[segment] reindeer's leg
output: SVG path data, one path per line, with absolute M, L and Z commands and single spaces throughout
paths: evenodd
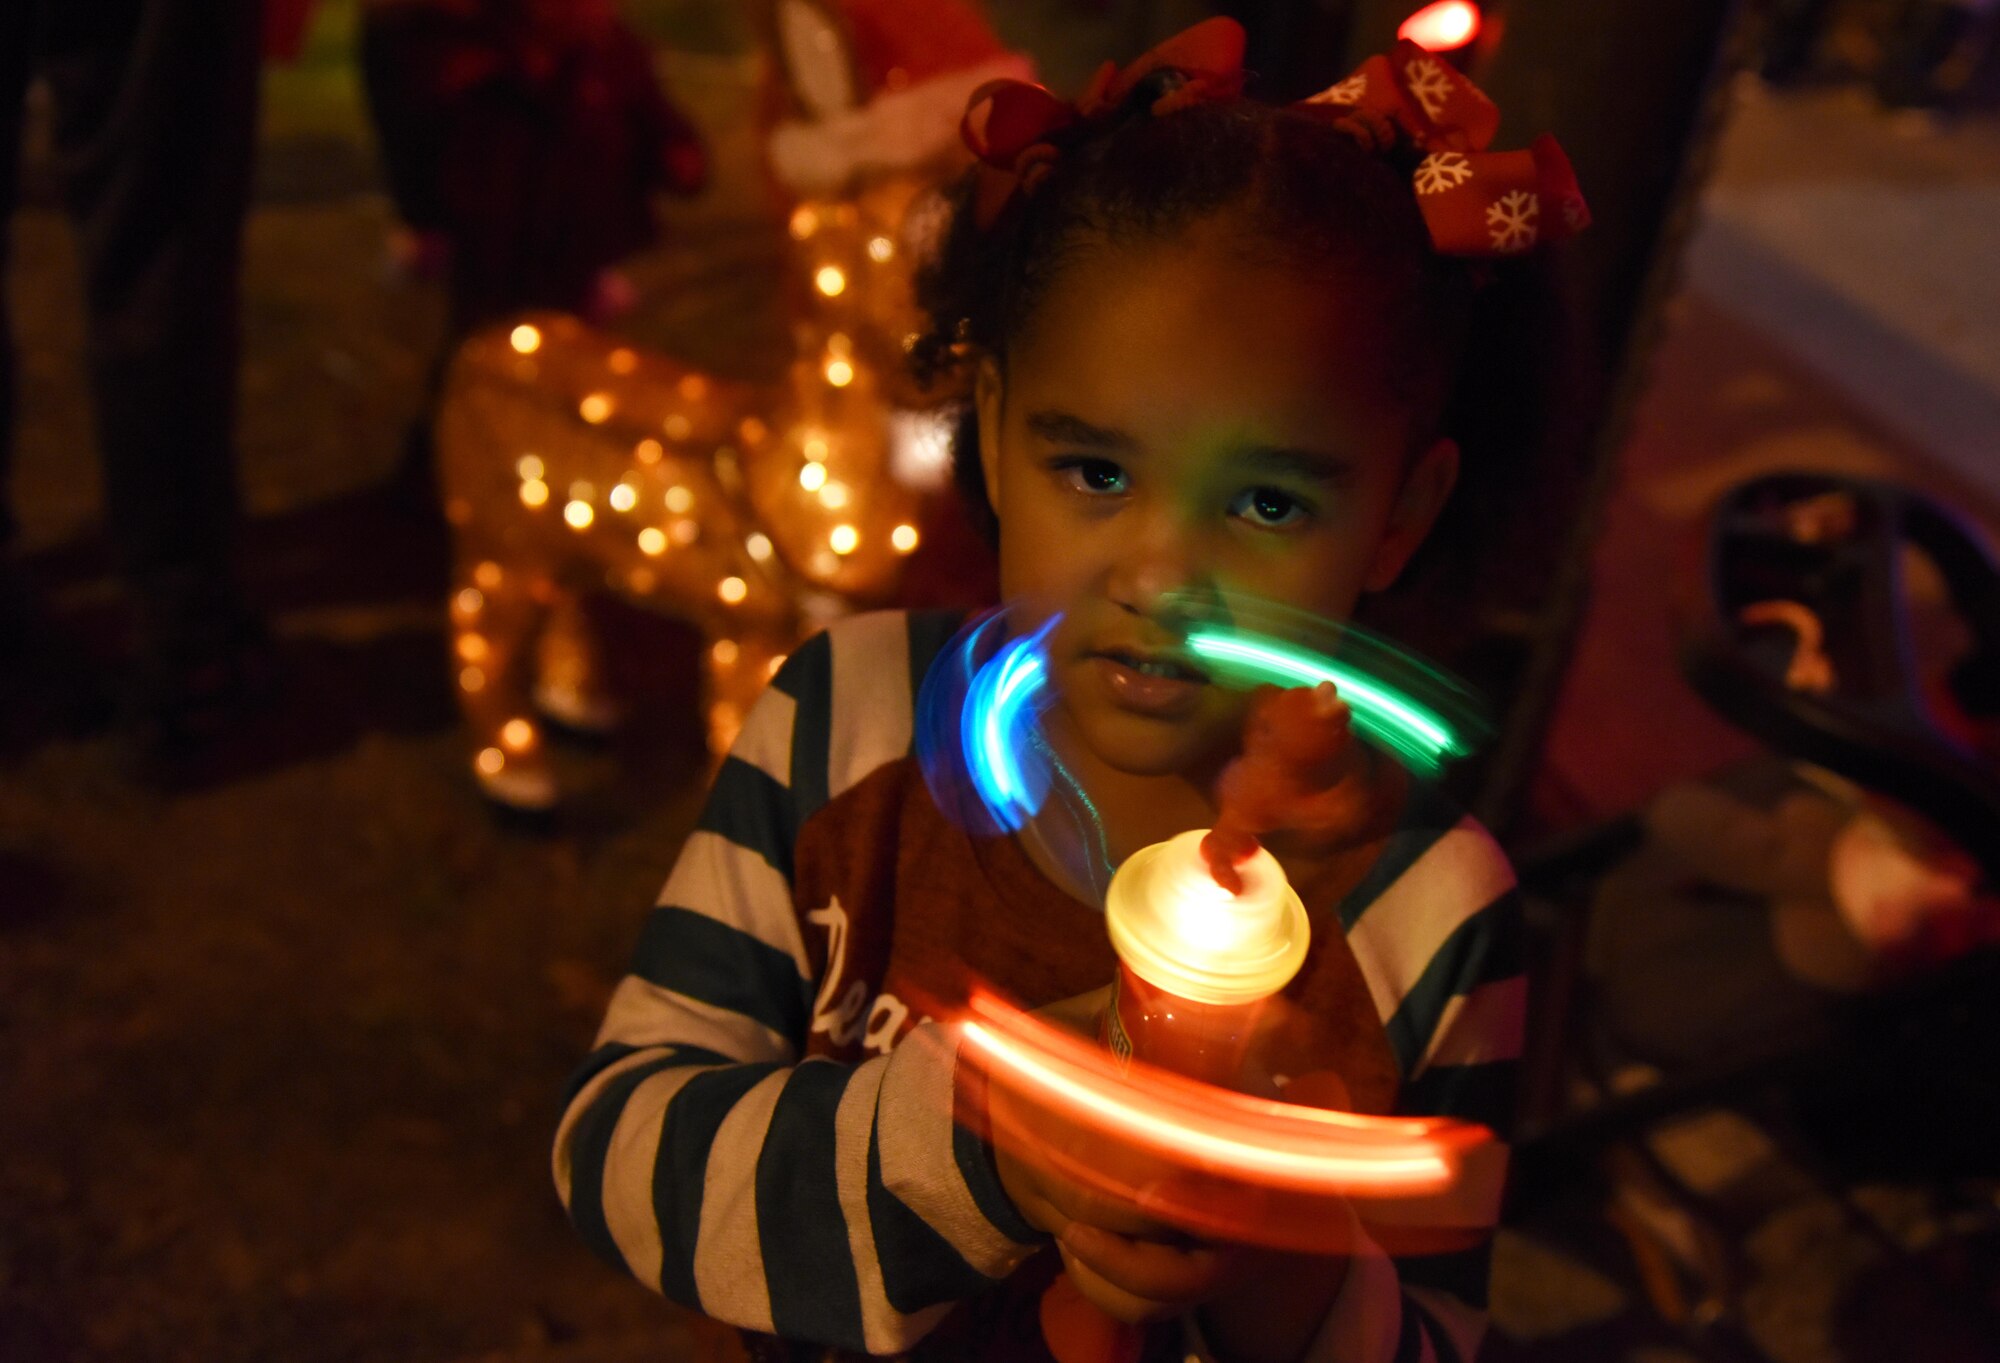
M 556 788 L 539 727 L 530 716 L 529 698 L 537 636 L 551 603 L 547 587 L 521 568 L 475 557 L 464 560 L 455 582 L 452 611 L 457 691 L 473 744 L 473 774 L 483 794 L 498 803 L 518 809 L 544 811 L 555 804 Z
M 535 706 L 547 717 L 574 732 L 598 735 L 607 734 L 617 728 L 624 717 L 606 675 L 601 637 L 588 598 L 566 591 L 559 593 L 549 611 L 536 648 L 535 678 L 532 695 Z

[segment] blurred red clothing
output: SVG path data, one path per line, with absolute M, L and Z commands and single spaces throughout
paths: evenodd
M 692 123 L 661 93 L 646 45 L 599 0 L 375 0 L 363 10 L 362 67 L 391 194 L 411 229 L 443 237 L 449 248 L 453 324 L 460 331 L 529 307 L 585 311 L 602 271 L 655 239 L 654 191 L 693 193 L 706 181 L 707 158 Z

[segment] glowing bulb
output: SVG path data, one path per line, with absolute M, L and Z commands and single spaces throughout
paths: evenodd
M 462 670 L 459 676 L 460 686 L 468 693 L 475 693 L 481 690 L 485 683 L 485 674 L 481 668 L 474 666 L 468 666 Z
M 670 538 L 674 544 L 685 547 L 696 542 L 700 534 L 700 529 L 697 523 L 690 519 L 677 519 L 670 528 Z
M 800 447 L 805 458 L 813 462 L 824 462 L 829 452 L 829 443 L 824 435 L 814 434 L 804 438 Z
M 641 465 L 651 465 L 659 462 L 664 454 L 664 448 L 659 441 L 648 438 L 639 442 L 635 449 L 635 456 Z
M 740 438 L 744 444 L 754 446 L 761 443 L 768 433 L 768 428 L 762 421 L 753 416 L 744 418 L 738 429 Z
M 837 388 L 843 388 L 851 384 L 855 376 L 853 365 L 844 359 L 835 358 L 829 360 L 824 367 L 824 375 L 830 385 Z
M 489 650 L 488 641 L 481 634 L 469 632 L 460 636 L 457 643 L 457 650 L 461 658 L 469 662 L 477 662 L 487 657 Z
M 657 579 L 652 571 L 642 566 L 633 569 L 627 578 L 631 590 L 641 596 L 651 594 Z
M 564 508 L 564 519 L 572 528 L 580 531 L 589 527 L 594 519 L 594 511 L 589 503 L 581 500 L 570 500 Z
M 893 528 L 890 536 L 892 546 L 898 553 L 907 554 L 913 551 L 918 545 L 919 535 L 915 527 L 907 524 L 901 524 Z
M 491 561 L 481 561 L 474 570 L 474 581 L 482 588 L 488 591 L 496 590 L 503 582 L 503 571 L 498 563 Z
M 505 748 L 517 752 L 523 751 L 533 743 L 535 736 L 534 726 L 525 718 L 513 718 L 506 722 L 500 730 L 500 741 Z
M 708 393 L 708 380 L 700 374 L 690 373 L 682 377 L 677 386 L 680 394 L 683 398 L 693 402 L 699 402 Z
M 476 770 L 482 775 L 495 777 L 505 766 L 505 756 L 497 747 L 488 747 L 480 751 L 475 760 Z
M 814 208 L 808 205 L 802 205 L 795 209 L 790 219 L 789 230 L 795 240 L 803 240 L 811 236 L 819 228 L 819 218 Z
M 712 657 L 717 664 L 724 666 L 734 665 L 739 655 L 739 647 L 735 641 L 728 639 L 721 639 L 714 644 L 711 651 Z
M 858 546 L 860 537 L 857 528 L 850 524 L 842 524 L 835 527 L 829 537 L 829 544 L 836 554 L 845 555 L 851 554 Z
M 807 462 L 800 470 L 799 481 L 802 488 L 810 492 L 819 490 L 827 483 L 827 471 L 823 464 L 815 462 Z
M 591 424 L 601 424 L 609 418 L 613 409 L 613 403 L 608 395 L 601 393 L 593 393 L 585 397 L 579 404 L 579 413 L 584 421 Z
M 773 546 L 769 538 L 760 532 L 756 532 L 747 537 L 745 544 L 746 551 L 753 560 L 760 563 L 768 561 L 773 553 Z
M 688 417 L 680 413 L 673 413 L 663 420 L 663 431 L 671 440 L 682 441 L 688 439 L 692 432 L 692 423 Z
M 608 356 L 607 365 L 611 372 L 621 375 L 629 375 L 637 369 L 638 358 L 635 352 L 628 348 L 620 348 L 615 350 Z
M 657 556 L 665 552 L 667 545 L 667 537 L 658 527 L 648 527 L 640 531 L 637 540 L 638 545 L 642 552 L 650 556 Z
M 828 265 L 820 268 L 815 275 L 815 284 L 819 291 L 828 297 L 837 297 L 847 288 L 845 273 L 836 266 Z
M 829 481 L 819 491 L 819 498 L 822 504 L 829 509 L 837 510 L 845 507 L 850 499 L 849 489 L 844 483 L 837 481 Z
M 851 356 L 852 352 L 852 340 L 844 333 L 837 332 L 830 335 L 827 339 L 826 346 L 830 354 L 844 358 Z
M 544 461 L 535 454 L 526 454 L 516 461 L 516 472 L 523 481 L 541 480 L 546 472 Z
M 676 484 L 665 492 L 664 502 L 668 511 L 675 514 L 684 514 L 693 506 L 693 493 L 685 486 Z
M 522 482 L 519 492 L 521 501 L 528 507 L 537 508 L 545 504 L 550 497 L 548 485 L 537 478 Z
M 1447 52 L 1463 47 L 1478 35 L 1482 21 L 1479 7 L 1468 0 L 1437 0 L 1414 13 L 1404 20 L 1398 31 L 1398 37 L 1409 40 L 1431 52 Z
M 540 348 L 542 340 L 540 331 L 532 325 L 523 324 L 515 327 L 510 334 L 510 344 L 516 352 L 523 355 L 531 354 Z
M 871 259 L 878 263 L 885 263 L 894 256 L 894 245 L 889 237 L 878 235 L 871 238 L 867 244 L 867 250 Z
M 460 614 L 469 616 L 477 614 L 484 606 L 484 595 L 477 587 L 467 587 L 462 589 L 455 595 L 454 604 Z
M 636 506 L 638 498 L 636 489 L 629 483 L 621 482 L 611 490 L 608 500 L 613 509 L 622 512 L 629 512 Z
M 746 598 L 748 589 L 743 579 L 735 576 L 729 576 L 721 580 L 717 587 L 717 595 L 724 603 L 732 605 L 738 604 Z

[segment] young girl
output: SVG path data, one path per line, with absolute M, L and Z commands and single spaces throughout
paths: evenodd
M 1234 97 L 1241 30 L 1215 20 L 1064 105 L 1028 86 L 988 89 L 967 120 L 977 167 L 927 289 L 937 330 L 918 358 L 968 370 L 974 396 L 959 453 L 966 484 L 994 514 L 1009 622 L 1026 630 L 1050 618 L 1048 740 L 1094 801 L 1111 857 L 1216 820 L 1214 781 L 1240 740 L 1245 698 L 1216 684 L 1180 649 L 1188 618 L 1252 596 L 1339 620 L 1399 576 L 1454 489 L 1462 431 L 1449 430 L 1477 287 L 1463 254 L 1583 219 L 1552 147 L 1498 184 L 1455 112 L 1491 131 L 1490 103 L 1413 47 L 1376 60 L 1319 102 L 1278 109 Z M 1259 1359 L 1471 1358 L 1483 1330 L 1487 1251 L 1391 1259 L 1365 1241 L 1345 1259 L 1286 1257 L 1194 1243 L 990 1145 L 953 1119 L 956 1088 L 977 1082 L 946 1016 L 951 993 L 969 975 L 1037 1008 L 1100 989 L 1116 969 L 1099 908 L 1037 838 L 970 835 L 938 812 L 912 752 L 914 696 L 958 619 L 888 613 L 851 618 L 797 650 L 749 718 L 652 916 L 570 1100 L 554 1153 L 558 1190 L 591 1247 L 673 1298 L 766 1337 L 764 1357 L 1044 1358 L 1033 1303 L 1059 1265 L 1095 1301 L 1126 1320 L 1155 1322 L 1148 1356 Z M 1286 995 L 1319 1021 L 1358 1110 L 1448 1114 L 1505 1128 L 1524 1003 L 1509 867 L 1486 833 L 1382 757 L 1369 758 L 1364 815 L 1336 841 L 1271 841 L 1313 916 L 1314 952 Z

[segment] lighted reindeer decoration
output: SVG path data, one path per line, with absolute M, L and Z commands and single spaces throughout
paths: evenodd
M 919 326 L 910 265 L 929 229 L 924 199 L 962 163 L 955 130 L 968 93 L 986 78 L 1022 72 L 972 11 L 936 0 L 845 0 L 854 13 L 817 0 L 779 0 L 768 17 L 784 80 L 781 115 L 768 143 L 773 179 L 792 196 L 789 223 L 798 269 L 794 356 L 782 381 L 761 385 L 722 378 L 559 316 L 537 316 L 473 339 L 458 354 L 438 419 L 437 448 L 457 567 L 451 608 L 458 696 L 474 743 L 473 772 L 485 795 L 512 808 L 548 809 L 559 797 L 536 712 L 576 728 L 606 729 L 616 722 L 584 600 L 607 591 L 688 620 L 704 634 L 705 730 L 712 753 L 727 748 L 748 705 L 802 634 L 858 602 L 885 598 L 919 540 L 928 501 L 943 492 L 946 443 L 943 419 L 920 409 L 902 374 L 902 356 Z M 924 66 L 898 57 L 892 14 L 921 15 Z

